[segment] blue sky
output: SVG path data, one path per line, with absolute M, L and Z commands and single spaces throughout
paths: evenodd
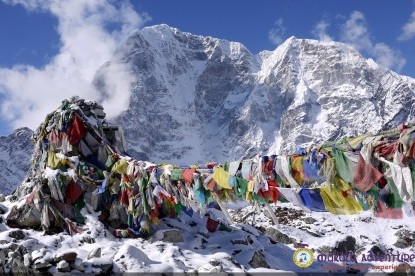
M 209 1 L 181 0 L 145 0 L 117 1 L 103 0 L 73 1 L 4 0 L 0 0 L 0 35 L 2 43 L 0 45 L 0 110 L 2 114 L 0 122 L 0 134 L 7 134 L 14 128 L 25 125 L 35 128 L 44 116 L 58 105 L 61 99 L 75 93 L 93 99 L 97 94 L 90 85 L 95 70 L 110 57 L 119 42 L 133 29 L 156 24 L 164 23 L 188 32 L 222 38 L 243 43 L 253 54 L 265 50 L 273 50 L 285 39 L 291 36 L 297 37 L 340 41 L 351 44 L 363 54 L 402 74 L 415 77 L 415 1 L 369 0 L 280 0 L 244 1 L 230 0 L 226 1 L 214 0 Z M 119 95 L 126 97 L 121 91 Z

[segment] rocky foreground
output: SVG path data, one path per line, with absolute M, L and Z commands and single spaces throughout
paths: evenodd
M 373 271 L 377 272 L 410 271 L 414 272 L 414 263 L 397 260 L 392 262 L 378 261 L 367 261 L 369 254 L 393 254 L 397 256 L 411 256 L 415 249 L 415 223 L 412 218 L 407 217 L 401 220 L 392 220 L 373 218 L 370 213 L 350 216 L 337 216 L 326 213 L 306 213 L 288 203 L 272 206 L 279 224 L 273 225 L 271 219 L 259 208 L 252 206 L 230 206 L 230 213 L 236 224 L 227 225 L 225 218 L 218 211 L 219 223 L 215 232 L 209 232 L 206 227 L 206 217 L 201 217 L 196 213 L 191 216 L 183 212 L 178 219 L 163 218 L 154 230 L 155 234 L 148 239 L 117 239 L 97 220 L 98 214 L 86 207 L 82 213 L 87 218 L 83 233 L 71 236 L 66 232 L 53 235 L 48 235 L 41 231 L 13 229 L 5 225 L 4 219 L 14 203 L 7 200 L 0 203 L 0 273 L 73 272 L 89 272 L 96 273 L 119 272 L 254 272 L 262 271 L 325 272 L 359 272 Z M 312 265 L 304 270 L 293 263 L 292 258 L 295 249 L 303 246 L 313 249 L 316 260 Z M 356 261 L 333 261 L 330 257 L 323 261 L 317 261 L 318 257 L 339 255 L 355 253 Z

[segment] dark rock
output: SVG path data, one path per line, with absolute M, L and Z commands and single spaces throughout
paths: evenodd
M 10 250 L 15 251 L 19 246 L 19 245 L 13 242 L 13 243 L 10 244 L 9 247 Z
M 16 230 L 9 232 L 8 236 L 17 240 L 20 240 L 25 238 L 25 233 L 21 230 Z
M 317 222 L 317 220 L 311 217 L 306 217 L 302 220 L 307 224 L 315 224 L 313 223 Z
M 218 266 L 222 265 L 222 262 L 219 260 L 213 259 L 215 260 L 210 260 L 209 263 L 210 264 L 213 266 Z
M 333 247 L 327 246 L 328 245 L 324 245 L 316 250 L 318 251 L 316 252 L 323 254 L 329 254 L 333 252 Z
M 387 254 L 377 245 L 375 245 L 368 251 L 371 252 L 376 255 L 385 254 Z
M 7 240 L 0 240 L 0 245 L 6 244 L 9 243 Z
M 409 263 L 403 262 L 405 263 L 400 263 L 397 267 L 395 271 L 389 274 L 390 276 L 413 275 L 415 274 L 415 267 L 412 267 Z
M 394 246 L 400 248 L 407 248 L 413 245 L 415 240 L 415 232 L 412 232 L 407 229 L 402 229 L 398 231 L 395 234 L 398 238 Z
M 233 264 L 239 268 L 243 267 L 233 258 L 231 257 L 225 257 L 224 259 L 231 262 Z
M 276 242 L 279 242 L 284 244 L 288 244 L 292 243 L 292 239 L 287 235 L 274 228 L 270 228 L 266 230 L 265 234 L 271 239 Z
M 231 240 L 231 243 L 235 245 L 235 244 L 239 244 L 248 245 L 248 241 L 245 239 L 241 240 Z
M 346 254 L 344 253 L 353 252 L 353 254 L 356 250 L 356 239 L 353 237 L 349 236 L 348 235 L 344 241 L 342 241 L 338 242 L 333 251 L 335 252 L 333 253 L 341 253 Z
M 19 258 L 13 258 L 11 266 L 11 274 L 16 275 L 26 275 L 30 274 L 30 269 L 24 265 L 24 263 L 23 259 L 18 257 Z
M 236 255 L 240 253 L 242 250 L 238 249 L 239 250 L 233 250 L 233 251 L 232 255 Z
M 22 245 L 18 245 L 16 249 L 14 251 L 18 253 L 19 253 L 19 255 L 23 256 L 28 252 L 26 248 Z
M 6 199 L 4 195 L 2 194 L 0 194 L 0 202 L 4 202 Z
M 32 267 L 33 269 L 41 271 L 44 271 L 48 269 L 52 266 L 50 263 L 46 262 L 37 262 L 39 263 L 35 263 Z
M 361 271 L 360 270 L 353 267 L 347 267 L 346 269 L 346 273 L 349 274 L 357 274 Z
M 251 260 L 249 263 L 249 265 L 253 268 L 261 268 L 259 267 L 266 268 L 270 268 L 269 264 L 268 264 L 262 251 L 256 250 L 258 251 L 255 251 Z
M 161 230 L 156 232 L 154 236 L 154 237 L 156 240 L 160 240 L 164 242 L 168 242 L 172 243 L 183 242 L 184 240 L 181 231 L 177 229 L 170 229 L 166 230 Z
M 80 241 L 85 243 L 92 244 L 96 242 L 95 239 L 89 236 L 84 236 L 86 237 L 83 237 Z
M 6 261 L 6 257 L 7 253 L 2 250 L 0 250 L 0 267 L 3 266 Z
M 36 208 L 34 204 L 24 204 L 23 206 L 19 208 L 15 206 L 11 209 L 9 214 L 7 218 L 7 224 L 11 227 L 28 228 L 26 227 L 33 228 L 40 228 L 41 224 L 41 212 Z
M 113 268 L 113 263 L 111 262 L 112 263 L 104 264 L 106 263 L 102 264 L 93 264 L 92 266 L 93 268 L 97 268 L 101 270 L 100 273 L 101 274 L 110 274 L 112 272 Z
M 76 257 L 77 257 L 77 253 L 73 252 L 66 252 L 66 253 L 59 255 L 55 257 L 54 262 L 58 263 L 63 260 L 67 262 L 71 262 L 75 261 Z
M 314 237 L 322 237 L 323 235 L 318 233 L 312 232 L 308 230 L 305 230 L 305 232 L 306 232 L 310 235 Z
M 7 208 L 5 206 L 1 205 L 0 206 L 0 215 L 5 214 L 7 212 Z

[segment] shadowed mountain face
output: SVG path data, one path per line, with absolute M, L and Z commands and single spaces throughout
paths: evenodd
M 33 151 L 33 146 L 31 138 L 33 131 L 27 128 L 19 128 L 8 136 L 0 136 L 0 194 L 11 194 L 16 187 L 22 182 L 30 167 L 30 158 Z
M 376 132 L 411 120 L 414 113 L 414 102 L 415 80 L 395 73 L 379 66 L 371 60 L 367 60 L 351 47 L 341 43 L 290 38 L 273 51 L 265 51 L 255 55 L 240 43 L 185 33 L 165 25 L 157 25 L 134 32 L 110 61 L 99 70 L 96 76 L 96 83 L 104 98 L 111 93 L 106 84 L 106 76 L 120 65 L 127 65 L 134 78 L 129 107 L 116 121 L 124 126 L 130 152 L 137 158 L 172 162 L 176 164 L 232 160 L 260 153 L 267 154 L 290 151 L 300 144 L 312 141 L 319 142 L 372 131 Z

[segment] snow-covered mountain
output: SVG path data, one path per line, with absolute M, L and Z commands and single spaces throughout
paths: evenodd
M 291 37 L 273 51 L 264 51 L 255 55 L 240 43 L 186 33 L 165 25 L 158 25 L 135 31 L 111 60 L 100 69 L 96 76 L 96 85 L 101 89 L 104 99 L 110 92 L 107 78 L 121 65 L 127 65 L 134 78 L 132 93 L 128 109 L 117 120 L 124 126 L 130 151 L 136 158 L 183 163 L 232 160 L 260 153 L 272 153 L 293 150 L 297 145 L 311 141 L 318 142 L 392 127 L 412 119 L 414 112 L 415 80 L 395 73 L 379 66 L 372 59 L 366 59 L 348 45 L 335 42 L 325 42 Z
M 33 145 L 31 141 L 32 130 L 25 128 L 19 128 L 11 134 L 7 136 L 0 136 L 0 194 L 9 194 L 22 182 L 28 171 L 30 166 L 30 158 L 33 151 Z
M 257 153 L 269 154 L 290 151 L 300 144 L 312 141 L 316 142 L 385 129 L 413 119 L 415 95 L 415 80 L 395 73 L 379 66 L 372 60 L 363 57 L 351 47 L 342 43 L 290 38 L 273 51 L 264 51 L 255 55 L 240 43 L 185 33 L 164 24 L 135 31 L 119 49 L 112 59 L 97 72 L 95 82 L 102 92 L 103 100 L 111 91 L 107 78 L 115 73 L 121 64 L 128 67 L 134 78 L 128 109 L 116 120 L 124 127 L 130 153 L 137 159 L 156 161 L 168 161 L 176 164 L 231 160 L 251 156 Z M 20 129 L 9 136 L 0 138 L 0 193 L 9 194 L 26 175 L 32 150 L 30 139 L 31 131 L 27 129 Z

